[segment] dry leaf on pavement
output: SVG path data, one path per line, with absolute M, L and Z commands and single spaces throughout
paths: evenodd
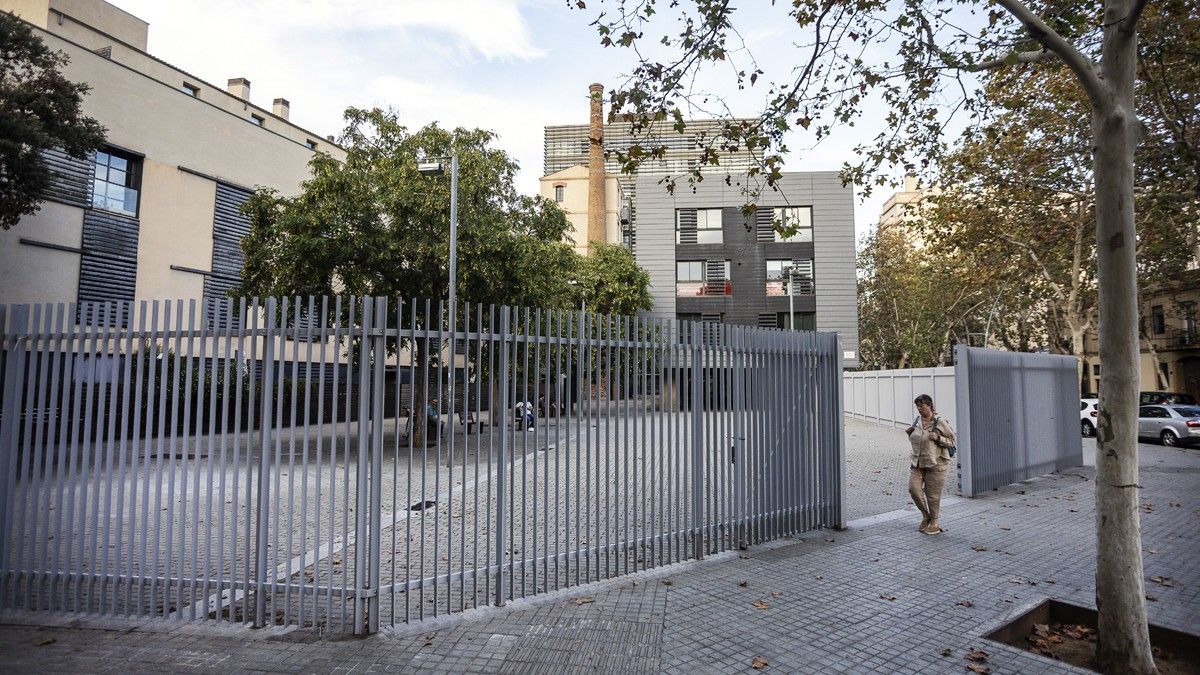
M 880 594 L 879 598 L 884 599 L 889 601 L 893 601 L 898 598 L 897 597 L 897 596 L 889 594 Z
M 769 604 L 762 600 L 757 600 L 751 604 L 756 608 L 761 610 L 769 608 Z
M 572 602 L 577 605 L 581 605 L 593 603 L 594 599 L 591 597 L 585 596 L 583 597 L 578 597 L 573 599 Z
M 766 668 L 769 664 L 767 660 L 761 657 L 755 656 L 752 661 L 752 668 L 758 670 L 762 670 Z

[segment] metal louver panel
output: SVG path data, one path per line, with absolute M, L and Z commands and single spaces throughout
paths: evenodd
M 758 317 L 757 326 L 764 328 L 778 328 L 778 316 L 774 313 L 760 313 Z
M 681 209 L 677 211 L 678 225 L 678 242 L 682 244 L 693 244 L 697 243 L 697 213 L 695 209 Z
M 756 241 L 760 243 L 768 243 L 775 241 L 775 233 L 773 228 L 774 212 L 774 208 L 764 207 L 758 209 L 755 213 L 756 235 Z
M 87 209 L 84 213 L 78 296 L 80 316 L 86 302 L 133 301 L 136 281 L 139 220 L 110 212 Z M 120 316 L 120 325 L 125 326 L 128 316 Z
M 63 204 L 84 208 L 91 207 L 91 195 L 92 177 L 94 173 L 94 163 L 90 158 L 73 158 L 63 150 L 56 148 L 43 151 L 43 157 L 46 161 L 51 177 L 44 195 L 45 199 Z
M 231 290 L 240 283 L 244 262 L 241 241 L 250 231 L 250 219 L 240 212 L 240 208 L 252 193 L 241 188 L 218 182 L 216 186 L 213 233 L 213 241 L 211 273 L 205 276 L 203 293 L 206 300 L 206 319 L 211 327 L 223 328 L 228 315 L 218 310 L 223 308 L 221 303 L 212 301 L 227 298 Z M 233 328 L 240 328 L 242 318 L 235 313 Z

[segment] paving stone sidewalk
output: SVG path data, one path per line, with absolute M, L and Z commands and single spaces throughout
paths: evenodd
M 554 673 L 571 672 L 751 672 L 755 657 L 769 663 L 762 672 L 965 673 L 963 656 L 971 647 L 987 650 L 992 673 L 1082 672 L 1013 648 L 985 641 L 981 636 L 1000 623 L 1050 596 L 1093 607 L 1094 586 L 1092 468 L 1082 467 L 948 505 L 944 517 L 947 533 L 933 538 L 916 532 L 916 515 L 897 513 L 859 521 L 847 530 L 815 532 L 804 537 L 511 604 L 508 608 L 477 611 L 444 623 L 362 639 L 327 640 L 302 631 L 223 629 L 201 626 L 128 625 L 74 621 L 53 627 L 12 624 L 0 626 L 0 672 L 448 672 Z M 1142 512 L 1146 576 L 1171 579 L 1171 586 L 1147 582 L 1150 621 L 1179 630 L 1200 631 L 1200 450 L 1154 448 L 1142 453 Z

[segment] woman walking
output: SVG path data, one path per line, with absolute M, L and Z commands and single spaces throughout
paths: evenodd
M 918 530 L 926 534 L 935 535 L 944 531 L 939 522 L 941 494 L 952 462 L 950 451 L 956 444 L 956 433 L 947 421 L 937 416 L 932 399 L 928 394 L 922 394 L 914 400 L 918 416 L 906 431 L 912 446 L 910 465 L 909 493 L 923 517 Z

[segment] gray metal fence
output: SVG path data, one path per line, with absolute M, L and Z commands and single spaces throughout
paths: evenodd
M 955 369 L 960 479 L 963 496 L 968 496 L 1030 478 L 1082 464 L 1082 443 L 1077 416 L 1079 393 L 1076 356 L 1009 352 L 956 345 L 955 349 L 956 365 Z
M 4 338 L 0 411 L 0 609 L 304 626 L 331 632 L 362 632 L 603 579 L 844 522 L 840 355 L 836 335 L 463 304 L 452 331 L 437 303 L 340 297 L 221 301 L 214 308 L 192 301 L 0 307 Z

